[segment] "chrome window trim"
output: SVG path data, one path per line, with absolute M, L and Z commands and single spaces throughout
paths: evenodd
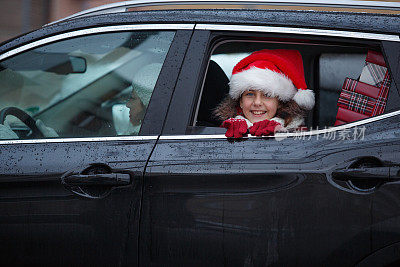
M 42 39 L 19 47 L 6 52 L 0 56 L 0 61 L 25 51 L 42 45 L 61 40 L 70 38 L 75 37 L 93 34 L 100 33 L 116 32 L 125 31 L 150 30 L 193 30 L 195 25 L 196 24 L 132 24 L 130 25 L 121 25 L 111 26 L 95 27 L 87 29 L 73 31 L 60 34 Z
M 326 36 L 339 37 L 351 38 L 364 39 L 368 39 L 386 41 L 391 41 L 400 42 L 400 38 L 398 35 L 378 34 L 374 33 L 356 32 L 349 31 L 329 30 L 322 29 L 300 28 L 285 27 L 263 26 L 232 25 L 212 24 L 196 24 L 195 29 L 198 30 L 206 30 L 237 31 L 253 32 L 276 33 L 310 35 Z
M 245 138 L 281 138 L 283 139 L 289 137 L 300 137 L 316 135 L 324 134 L 360 126 L 365 124 L 370 123 L 377 121 L 395 116 L 400 115 L 400 110 L 385 114 L 384 114 L 359 121 L 354 122 L 330 128 L 318 130 L 305 131 L 301 132 L 285 133 L 279 133 L 275 135 L 262 137 L 249 136 Z M 213 139 L 228 139 L 222 133 L 218 135 L 188 135 L 166 136 L 160 136 L 159 140 L 190 140 Z
M 158 136 L 118 136 L 116 137 L 104 137 L 82 138 L 67 138 L 43 139 L 21 140 L 0 140 L 0 145 L 21 144 L 35 144 L 58 143 L 83 142 L 90 142 L 113 141 L 137 141 L 156 140 Z M 346 129 L 363 125 L 369 123 L 377 121 L 395 116 L 400 115 L 400 110 L 385 114 L 354 122 L 343 125 L 337 126 L 331 128 L 319 130 L 314 130 L 296 133 L 279 133 L 273 136 L 259 137 L 251 136 L 245 138 L 275 138 L 283 137 L 281 138 L 292 137 L 301 137 L 314 135 L 318 135 Z M 182 135 L 160 136 L 159 140 L 191 140 L 214 139 L 228 139 L 222 134 L 218 135 Z
M 118 136 L 114 137 L 99 137 L 65 138 L 42 139 L 20 140 L 0 140 L 0 145 L 23 144 L 37 144 L 60 143 L 83 142 L 92 142 L 115 141 L 142 141 L 155 140 L 159 137 L 157 136 Z

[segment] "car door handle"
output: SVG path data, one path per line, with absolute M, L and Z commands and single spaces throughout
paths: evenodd
M 395 181 L 400 180 L 400 167 L 367 167 L 363 168 L 359 168 L 349 169 L 337 170 L 332 172 L 332 178 L 342 181 L 355 180 L 360 180 L 371 179 L 385 181 Z
M 63 177 L 63 183 L 67 185 L 74 186 L 87 186 L 94 185 L 117 186 L 121 186 L 130 184 L 131 180 L 130 175 L 125 173 L 105 173 L 107 174 L 101 173 L 103 174 L 90 174 L 86 175 L 80 174 L 73 174 Z

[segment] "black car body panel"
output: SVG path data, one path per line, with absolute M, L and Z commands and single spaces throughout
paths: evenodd
M 145 265 L 160 265 L 166 257 L 171 265 L 192 263 L 199 264 L 206 262 L 211 265 L 300 265 L 351 266 L 385 244 L 390 244 L 399 238 L 399 228 L 394 226 L 399 217 L 397 209 L 398 198 L 395 193 L 400 188 L 397 182 L 384 185 L 372 195 L 346 189 L 344 183 L 331 177 L 334 171 L 348 168 L 352 163 L 371 158 L 371 150 L 380 157 L 373 159 L 390 166 L 400 165 L 398 154 L 398 118 L 394 117 L 367 125 L 365 140 L 327 141 L 315 136 L 304 141 L 292 139 L 278 142 L 272 139 L 253 139 L 230 143 L 220 140 L 160 140 L 150 160 L 146 173 L 142 220 L 145 231 L 141 243 L 150 244 L 152 254 L 145 254 Z
M 400 165 L 400 122 L 399 118 L 400 98 L 400 42 L 345 36 L 349 33 L 385 34 L 394 38 L 399 36 L 400 15 L 342 12 L 278 10 L 205 10 L 174 10 L 138 11 L 91 16 L 55 23 L 0 44 L 0 56 L 24 45 L 63 33 L 105 26 L 190 24 L 192 28 L 177 29 L 152 94 L 137 137 L 125 136 L 6 141 L 0 140 L 0 249 L 0 260 L 9 265 L 58 265 L 187 266 L 341 266 L 395 264 L 399 262 L 400 222 L 400 187 L 398 170 Z M 305 135 L 293 135 L 281 139 L 272 137 L 231 140 L 224 137 L 225 129 L 214 127 L 197 128 L 195 120 L 211 54 L 220 43 L 239 42 L 317 46 L 321 44 L 339 49 L 352 51 L 381 50 L 393 79 L 385 112 L 379 117 L 357 122 L 344 130 L 354 131 L 365 126 L 363 140 L 355 138 L 329 139 L 326 135 L 340 132 L 331 129 L 318 133 L 309 132 Z M 102 179 L 112 172 L 121 175 L 130 182 L 110 185 L 76 187 L 65 181 L 72 175 L 98 175 Z M 315 30 L 342 31 L 340 36 L 332 36 L 278 32 L 258 32 L 256 28 L 244 31 L 237 30 L 234 26 L 260 26 Z M 308 47 L 302 49 L 308 53 L 305 69 L 313 85 L 318 85 L 318 59 Z M 198 25 L 225 25 L 225 30 L 197 29 Z M 350 176 L 365 168 L 369 178 L 355 179 Z M 315 111 L 308 119 L 316 121 L 318 117 Z
M 125 247 L 128 223 L 138 229 L 142 178 L 147 159 L 156 141 L 152 141 L 110 142 L 106 146 L 101 142 L 50 143 L 41 145 L 36 144 L 2 145 L 0 152 L 1 158 L 7 160 L 2 162 L 0 184 L 1 182 L 1 241 L 1 258 L 4 263 L 12 265 L 64 265 L 113 265 L 121 261 Z M 67 173 L 80 173 L 87 169 L 103 171 L 104 164 L 112 172 L 122 172 L 130 175 L 131 183 L 121 187 L 90 188 L 93 199 L 77 195 L 62 185 L 62 177 Z M 131 212 L 131 206 L 137 207 Z
M 2 243 L 0 257 L 3 263 L 12 265 L 73 266 L 90 266 L 94 265 L 107 266 L 120 265 L 126 262 L 126 251 L 129 250 L 129 265 L 138 265 L 138 248 L 139 224 L 144 172 L 149 158 L 160 134 L 169 105 L 170 100 L 191 35 L 191 30 L 177 30 L 164 62 L 166 67 L 161 71 L 156 84 L 138 136 L 73 138 L 9 141 L 0 143 L 0 184 L 1 182 L 0 213 L 2 229 L 0 233 Z M 53 31 L 45 28 L 29 34 L 38 40 L 63 31 L 56 27 Z M 82 183 L 85 177 L 91 178 L 94 185 Z M 17 40 L 20 46 L 25 40 L 23 37 Z M 107 177 L 113 180 L 106 182 Z

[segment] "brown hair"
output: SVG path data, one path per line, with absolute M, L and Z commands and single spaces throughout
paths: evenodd
M 278 117 L 284 120 L 284 127 L 291 123 L 295 117 L 304 117 L 306 113 L 294 100 L 284 102 L 278 99 L 279 103 L 275 117 Z M 214 109 L 213 113 L 216 118 L 222 121 L 227 119 L 232 118 L 238 115 L 238 107 L 240 107 L 240 98 L 236 100 L 232 99 L 229 95 Z
M 292 122 L 295 117 L 299 117 L 303 118 L 306 114 L 306 111 L 299 106 L 294 100 L 289 100 L 291 101 L 285 102 L 279 101 L 279 105 L 275 116 L 281 118 L 285 121 L 285 127 Z

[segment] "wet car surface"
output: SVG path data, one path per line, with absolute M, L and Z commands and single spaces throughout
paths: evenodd
M 294 10 L 238 8 L 214 9 L 137 10 L 132 2 L 124 11 L 97 10 L 51 24 L 1 44 L 0 49 L 0 119 L 16 136 L 8 133 L 0 141 L 0 213 L 1 261 L 16 265 L 113 265 L 174 266 L 181 265 L 208 266 L 315 266 L 389 265 L 399 263 L 400 231 L 400 185 L 399 64 L 400 48 L 398 7 L 374 9 L 370 12 L 357 11 L 357 4 L 350 2 L 356 10 L 348 11 L 349 7 L 333 10 Z M 250 137 L 234 140 L 225 137 L 225 131 L 212 116 L 212 111 L 225 95 L 233 66 L 244 56 L 261 49 L 297 49 L 303 55 L 306 81 L 316 94 L 316 105 L 306 118 L 306 130 L 265 137 Z M 338 101 L 345 78 L 359 80 L 370 51 L 379 54 L 389 76 L 387 98 L 379 100 L 384 108 L 381 113 L 335 125 L 339 114 Z M 40 119 L 48 131 L 34 129 Z

